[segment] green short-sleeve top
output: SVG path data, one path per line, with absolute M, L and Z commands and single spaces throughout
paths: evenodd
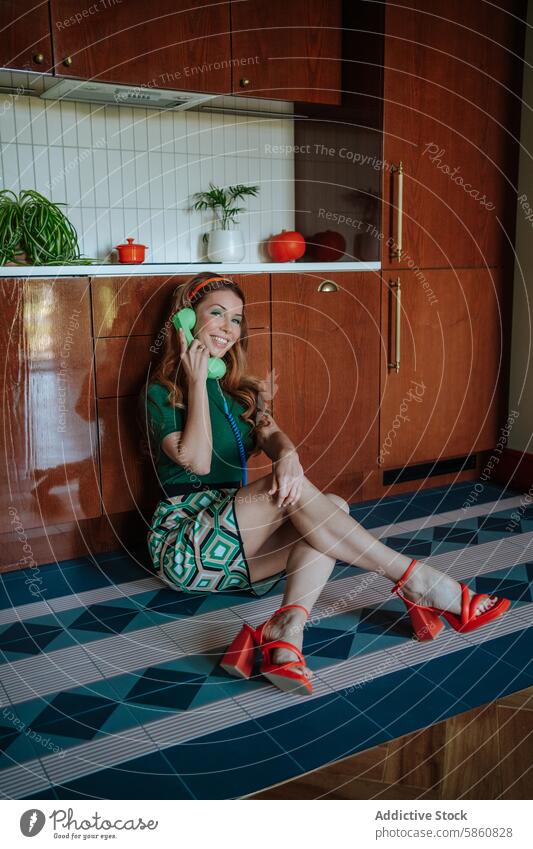
M 157 381 L 148 385 L 146 400 L 146 412 L 152 452 L 157 459 L 157 469 L 160 485 L 178 484 L 217 483 L 234 481 L 236 486 L 240 486 L 242 477 L 241 460 L 236 440 L 229 421 L 225 413 L 221 393 L 215 379 L 208 379 L 206 383 L 207 387 L 213 442 L 212 460 L 210 473 L 206 475 L 199 475 L 174 462 L 161 448 L 161 440 L 170 433 L 184 430 L 186 419 L 186 409 L 174 407 L 168 402 L 168 389 Z M 253 425 L 240 417 L 246 408 L 229 394 L 224 392 L 228 408 L 238 424 L 245 449 L 247 460 L 256 447 L 256 438 L 251 433 Z

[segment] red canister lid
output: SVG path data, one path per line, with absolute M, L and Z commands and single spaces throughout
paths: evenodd
M 115 247 L 119 248 L 138 247 L 147 249 L 147 246 L 137 243 L 133 246 L 134 240 L 133 238 L 127 238 L 127 244 L 122 244 Z

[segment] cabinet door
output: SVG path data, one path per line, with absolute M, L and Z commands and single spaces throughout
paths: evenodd
M 383 274 L 382 321 L 383 330 L 379 465 L 386 469 L 491 449 L 497 444 L 499 426 L 506 417 L 509 323 L 509 290 L 504 289 L 504 274 L 498 269 L 445 269 L 414 273 L 402 271 L 395 275 Z M 397 293 L 393 286 L 399 280 L 401 289 L 399 321 L 400 329 L 400 369 L 387 365 L 396 361 Z
M 462 0 L 435 0 L 428 6 L 426 0 L 400 0 L 386 5 L 384 59 L 384 118 L 383 267 L 430 267 L 500 266 L 504 263 L 508 237 L 513 240 L 520 112 L 524 3 L 519 0 L 501 0 L 483 12 L 478 3 L 466 3 Z M 399 218 L 401 176 L 397 170 L 401 160 L 403 167 L 403 215 Z M 402 258 L 398 261 L 399 231 L 402 235 Z
M 160 0 L 152 5 L 141 0 L 117 3 L 93 4 L 90 14 L 85 0 L 51 0 L 52 28 L 57 74 L 155 88 L 221 93 L 229 93 L 231 89 L 229 17 L 229 1 L 214 4 L 206 0 L 198 0 L 192 4 L 183 0 Z
M 0 28 L 1 32 L 0 47 L 0 67 L 43 72 L 50 71 L 52 64 L 52 52 L 51 48 L 49 15 L 47 2 L 38 4 L 31 0 L 0 0 Z
M 331 489 L 348 499 L 353 496 L 362 479 L 364 470 L 374 467 L 378 432 L 379 392 L 379 302 L 379 277 L 369 273 L 335 273 L 327 276 L 311 274 L 281 274 L 272 276 L 272 337 L 273 365 L 276 388 L 273 404 L 274 418 L 295 444 L 306 475 L 322 490 Z
M 0 446 L 5 484 L 0 488 L 0 532 L 15 531 L 15 525 L 28 529 L 95 517 L 101 514 L 98 487 L 98 457 L 90 327 L 89 282 L 87 278 L 64 278 L 60 280 L 28 278 L 24 279 L 5 278 L 0 281 L 1 385 L 3 404 L 3 425 L 0 431 Z M 25 554 L 21 540 L 21 557 Z
M 341 0 L 295 0 L 289 3 L 277 0 L 266 3 L 261 0 L 238 0 L 231 3 L 232 34 L 233 92 L 250 96 L 291 101 L 337 104 L 341 103 Z

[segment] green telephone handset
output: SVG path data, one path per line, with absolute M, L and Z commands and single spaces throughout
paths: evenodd
M 196 321 L 196 312 L 191 308 L 183 308 L 174 314 L 171 320 L 178 332 L 180 328 L 184 331 L 186 342 L 190 346 L 193 341 L 192 329 L 194 328 Z M 208 366 L 208 378 L 217 379 L 222 378 L 226 371 L 226 365 L 221 358 L 209 357 Z

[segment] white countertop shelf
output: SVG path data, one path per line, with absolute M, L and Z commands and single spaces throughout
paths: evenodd
M 325 263 L 240 263 L 234 264 L 188 263 L 163 263 L 80 265 L 58 266 L 1 266 L 0 277 L 51 277 L 55 278 L 79 276 L 129 276 L 138 275 L 147 276 L 156 275 L 193 274 L 202 272 L 223 273 L 229 274 L 270 272 L 281 273 L 293 273 L 312 272 L 321 274 L 335 272 L 379 271 L 381 267 L 381 262 L 347 262 Z

